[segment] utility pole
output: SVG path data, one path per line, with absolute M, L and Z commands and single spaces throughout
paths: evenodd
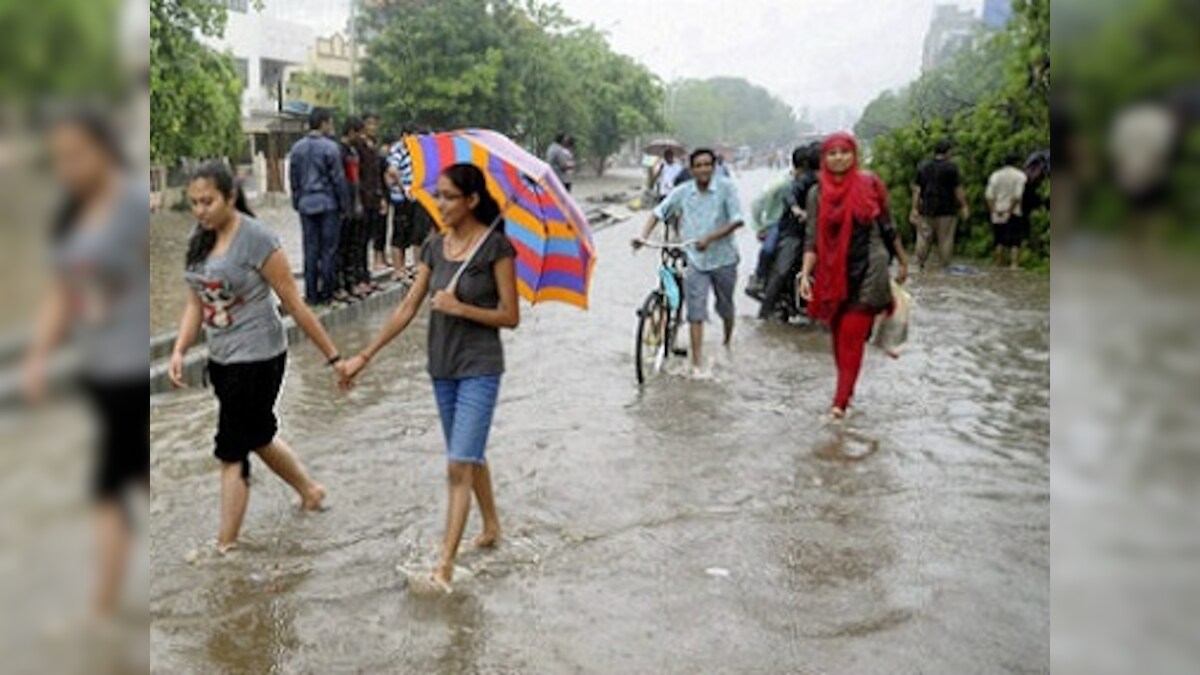
M 350 68 L 348 92 L 348 114 L 353 115 L 355 112 L 355 86 L 356 72 L 357 50 L 358 45 L 357 34 L 356 8 L 357 0 L 349 0 L 350 4 L 349 11 L 349 30 Z

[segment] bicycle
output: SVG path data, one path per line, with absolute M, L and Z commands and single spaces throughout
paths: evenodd
M 635 339 L 635 368 L 638 385 L 644 384 L 648 375 L 660 373 L 671 355 L 685 356 L 687 351 L 674 348 L 682 318 L 684 302 L 683 270 L 686 266 L 686 247 L 694 245 L 695 241 L 675 243 L 662 243 L 642 241 L 642 246 L 659 249 L 661 258 L 657 274 L 658 278 L 657 287 L 650 292 L 637 311 L 638 318 Z

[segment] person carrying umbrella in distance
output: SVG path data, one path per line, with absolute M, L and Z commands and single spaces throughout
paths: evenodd
M 441 230 L 425 240 L 412 289 L 367 348 L 338 366 L 346 390 L 379 352 L 407 328 L 428 296 L 431 300 L 428 340 L 428 365 L 443 430 L 448 462 L 448 518 L 440 559 L 427 580 L 432 587 L 450 593 L 455 562 L 474 495 L 480 507 L 484 530 L 473 542 L 480 549 L 494 546 L 502 534 L 485 450 L 505 365 L 500 329 L 515 329 L 520 322 L 519 295 L 531 301 L 556 300 L 586 308 L 588 284 L 595 257 L 587 222 L 549 167 L 494 131 L 470 130 L 409 138 L 414 167 L 414 195 L 434 203 Z

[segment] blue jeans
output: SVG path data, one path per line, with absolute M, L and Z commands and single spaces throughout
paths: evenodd
M 481 465 L 486 464 L 485 451 L 498 396 L 501 375 L 493 375 L 455 379 L 433 379 L 433 385 L 446 444 L 448 461 Z
M 304 265 L 305 299 L 310 305 L 330 300 L 337 284 L 336 267 L 340 229 L 340 216 L 336 209 L 313 214 L 301 214 Z
M 775 222 L 767 231 L 767 235 L 763 241 L 755 275 L 764 282 L 769 271 L 771 262 L 777 247 L 779 239 L 779 224 Z

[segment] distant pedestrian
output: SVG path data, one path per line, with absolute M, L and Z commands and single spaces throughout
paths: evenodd
M 1025 172 L 1017 166 L 1021 158 L 1015 154 L 1010 154 L 1005 158 L 1003 166 L 992 173 L 989 177 L 985 192 L 985 198 L 988 204 L 993 234 L 994 250 L 994 261 L 996 265 L 1004 265 L 1004 257 L 1008 252 L 1010 268 L 1016 269 L 1019 264 L 1021 245 L 1028 236 L 1028 221 L 1023 213 L 1022 204 L 1025 188 L 1028 178 Z
M 550 166 L 557 177 L 567 190 L 571 190 L 575 171 L 574 140 L 569 134 L 558 133 L 546 151 L 546 161 Z
M 332 300 L 337 281 L 335 268 L 341 224 L 341 215 L 349 209 L 344 167 L 338 145 L 328 137 L 333 133 L 333 121 L 329 110 L 318 108 L 310 113 L 308 134 L 294 144 L 289 154 L 289 178 L 293 208 L 299 213 L 303 230 L 303 243 L 305 298 L 309 305 L 320 305 Z
M 965 191 L 961 184 L 959 171 L 951 156 L 954 147 L 949 140 L 941 140 L 936 144 L 934 157 L 918 166 L 916 179 L 912 187 L 912 207 L 910 218 L 917 230 L 916 252 L 918 267 L 924 271 L 932 244 L 936 241 L 939 258 L 944 269 L 950 265 L 953 256 L 958 217 L 966 221 L 970 214 Z

